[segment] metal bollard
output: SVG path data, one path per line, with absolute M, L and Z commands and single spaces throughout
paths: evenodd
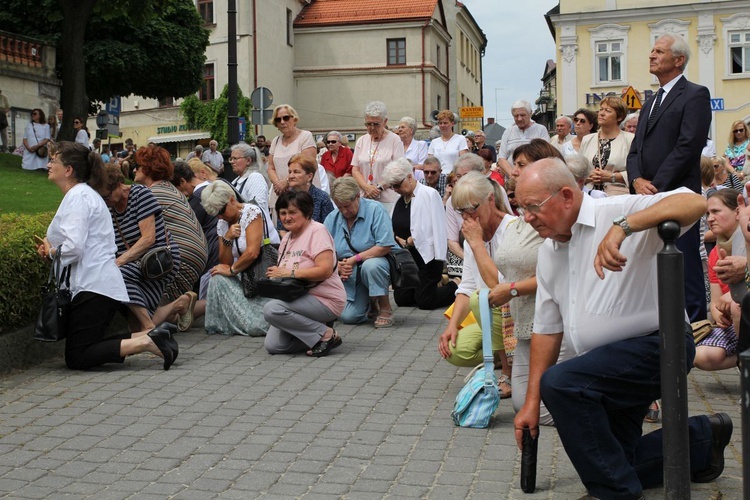
M 683 255 L 677 248 L 675 243 L 680 234 L 680 225 L 675 221 L 666 221 L 658 225 L 658 234 L 664 242 L 664 247 L 657 256 L 657 271 L 658 285 L 662 403 L 664 474 L 664 498 L 669 499 L 682 500 L 690 498 L 690 459 L 687 402 L 687 377 L 686 373 L 684 276 Z
M 741 411 L 742 433 L 743 478 L 743 498 L 747 498 L 750 493 L 750 400 L 750 348 L 739 354 L 740 360 L 741 386 L 742 394 Z

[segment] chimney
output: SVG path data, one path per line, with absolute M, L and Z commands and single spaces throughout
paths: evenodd
M 490 125 L 495 123 L 495 118 L 491 117 L 488 117 L 487 120 L 487 125 Z

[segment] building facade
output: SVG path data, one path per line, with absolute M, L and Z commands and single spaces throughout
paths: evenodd
M 364 133 L 363 110 L 368 101 L 381 100 L 387 104 L 391 123 L 403 116 L 411 116 L 418 121 L 421 136 L 433 125 L 429 117 L 433 110 L 449 108 L 457 112 L 460 106 L 481 105 L 481 60 L 486 44 L 485 36 L 465 6 L 455 0 L 404 0 L 394 6 L 378 0 L 237 0 L 238 86 L 247 97 L 258 86 L 268 87 L 273 95 L 273 105 L 290 103 L 300 114 L 299 127 L 320 135 L 336 129 L 355 138 Z M 175 156 L 184 156 L 198 143 L 206 144 L 209 138 L 206 132 L 191 130 L 180 115 L 177 100 L 160 101 L 131 96 L 123 99 L 120 126 L 123 140 L 129 137 L 138 145 L 154 142 L 166 147 Z M 211 100 L 220 93 L 227 82 L 227 0 L 196 0 L 196 6 L 210 32 L 200 99 Z M 250 124 L 255 126 L 253 134 L 262 133 L 270 138 L 278 134 L 276 128 L 268 124 Z
M 648 72 L 648 59 L 651 47 L 658 36 L 667 33 L 683 36 L 691 48 L 691 57 L 685 71 L 686 79 L 707 87 L 711 92 L 713 115 L 711 134 L 720 152 L 726 147 L 732 122 L 736 120 L 750 121 L 750 0 L 716 0 L 709 2 L 666 0 L 656 5 L 646 0 L 562 0 L 548 15 L 559 51 L 557 59 L 557 113 L 570 115 L 581 106 L 598 110 L 598 102 L 607 95 L 620 95 L 631 85 L 638 93 L 641 103 L 658 89 L 658 80 Z

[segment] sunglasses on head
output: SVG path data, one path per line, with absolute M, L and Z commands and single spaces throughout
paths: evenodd
M 279 123 L 283 120 L 285 122 L 286 122 L 290 121 L 293 117 L 290 115 L 285 115 L 283 116 L 278 116 L 275 118 L 274 119 L 274 123 L 278 124 Z

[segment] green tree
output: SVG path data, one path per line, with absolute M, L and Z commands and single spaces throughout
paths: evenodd
M 186 97 L 180 106 L 180 110 L 187 123 L 198 129 L 209 131 L 212 139 L 217 140 L 220 151 L 228 146 L 227 134 L 228 124 L 228 85 L 225 85 L 219 97 L 211 101 L 202 101 L 193 94 Z M 238 116 L 246 118 L 247 124 L 252 106 L 250 99 L 244 96 L 239 86 L 237 91 L 238 103 Z M 252 136 L 246 136 L 246 141 L 250 142 Z
M 86 116 L 92 108 L 92 101 L 102 101 L 114 95 L 126 96 L 132 94 L 158 98 L 169 97 L 182 97 L 198 90 L 201 83 L 205 49 L 208 43 L 208 33 L 203 27 L 192 0 L 119 0 L 115 3 L 101 0 L 3 0 L 0 4 L 0 25 L 5 30 L 46 40 L 57 44 L 57 70 L 62 82 L 61 102 L 65 111 L 60 137 L 70 139 L 74 137 L 72 125 L 73 116 Z

